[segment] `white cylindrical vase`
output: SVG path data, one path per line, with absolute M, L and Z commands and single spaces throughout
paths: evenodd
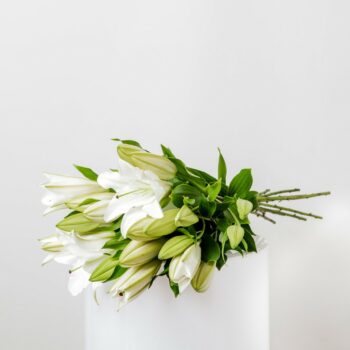
M 169 288 L 166 277 L 158 278 L 149 290 L 117 312 L 115 300 L 104 294 L 98 306 L 89 292 L 86 301 L 86 350 L 116 349 L 121 350 L 227 350 L 231 349 L 242 350 L 269 350 L 268 271 L 268 254 L 266 248 L 257 254 L 252 253 L 242 258 L 237 257 L 231 258 L 221 271 L 216 271 L 211 286 L 207 292 L 199 294 L 193 291 L 190 286 L 182 295 L 175 298 Z

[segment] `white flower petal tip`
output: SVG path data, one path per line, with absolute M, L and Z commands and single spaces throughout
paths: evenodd
M 82 268 L 80 268 L 70 273 L 70 276 L 68 285 L 68 289 L 72 296 L 76 296 L 80 294 L 91 282 L 89 280 L 90 276 L 91 275 Z

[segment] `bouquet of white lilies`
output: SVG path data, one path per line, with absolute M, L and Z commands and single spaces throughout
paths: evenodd
M 274 223 L 271 215 L 281 215 L 303 220 L 308 217 L 322 218 L 316 215 L 274 204 L 278 202 L 315 197 L 330 194 L 326 192 L 307 194 L 290 194 L 300 189 L 256 192 L 251 189 L 253 181 L 250 168 L 241 170 L 230 182 L 226 182 L 226 163 L 219 150 L 218 174 L 217 178 L 201 170 L 188 167 L 167 148 L 162 146 L 163 155 L 157 155 L 144 150 L 137 141 L 114 139 L 119 142 L 117 149 L 119 160 L 118 169 L 97 174 L 90 168 L 75 166 L 82 176 L 78 177 L 49 174 L 45 174 L 49 181 L 43 187 L 48 191 L 42 201 L 48 207 L 45 213 L 67 208 L 70 212 L 57 224 L 57 233 L 40 240 L 41 248 L 50 254 L 44 259 L 44 264 L 52 260 L 70 266 L 69 291 L 75 296 L 90 284 L 93 289 L 103 285 L 108 286 L 109 293 L 118 300 L 118 308 L 122 307 L 151 286 L 154 280 L 162 275 L 168 278 L 170 287 L 176 296 L 190 285 L 196 292 L 204 292 L 208 287 L 215 268 L 220 270 L 231 254 L 242 255 L 257 251 L 257 237 L 250 226 L 248 215 L 253 214 Z

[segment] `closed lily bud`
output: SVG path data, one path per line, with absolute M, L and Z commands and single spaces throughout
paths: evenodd
M 142 219 L 136 223 L 129 229 L 127 233 L 127 237 L 135 240 L 144 241 L 153 240 L 159 237 L 164 236 L 171 233 L 175 231 L 177 227 L 175 224 L 175 218 L 180 209 L 171 209 L 164 212 L 164 216 L 160 219 L 156 219 L 149 217 Z
M 193 239 L 185 235 L 179 235 L 181 236 L 176 236 L 169 239 L 162 247 L 159 252 L 158 257 L 160 260 L 164 260 L 175 257 L 176 256 L 181 254 L 182 253 L 190 246 L 194 243 Z
M 177 208 L 164 211 L 164 215 L 162 218 L 156 219 L 149 217 L 142 219 L 130 227 L 127 233 L 127 237 L 135 240 L 142 241 L 147 241 L 155 239 L 169 234 L 175 231 L 179 226 L 186 227 L 198 222 L 198 218 L 188 207 L 184 206 L 179 209 Z
M 82 212 L 77 214 L 71 215 L 66 217 L 59 222 L 58 222 L 56 226 L 63 231 L 68 232 L 82 233 L 86 233 L 95 229 L 101 225 L 102 224 L 96 221 L 93 221 L 85 216 Z
M 157 175 L 160 179 L 164 180 L 168 180 L 173 179 L 177 171 L 176 166 L 169 160 L 163 156 L 150 153 L 137 146 L 122 143 L 117 146 L 117 151 L 120 158 L 136 167 L 144 170 L 148 170 L 152 172 Z
M 186 205 L 183 205 L 180 209 L 175 218 L 175 225 L 179 227 L 185 227 L 190 226 L 198 222 L 199 219 L 198 218 Z
M 211 280 L 212 279 L 216 264 L 215 262 L 204 262 L 202 261 L 194 277 L 191 282 L 192 287 L 198 292 L 200 293 L 204 292 L 209 288 Z
M 247 216 L 252 210 L 253 209 L 253 205 L 250 201 L 238 198 L 236 203 L 237 205 L 237 209 L 239 216 L 241 220 L 244 220 Z
M 132 267 L 142 265 L 147 263 L 153 260 L 158 254 L 165 241 L 164 239 L 154 240 L 149 242 L 145 242 L 132 240 L 124 249 L 121 254 L 119 258 L 119 262 L 121 266 L 128 267 Z
M 196 273 L 201 261 L 201 250 L 200 245 L 196 243 L 191 246 L 185 250 L 182 254 L 172 259 L 169 266 L 169 277 L 171 281 L 177 284 L 179 288 L 179 292 L 182 293 L 187 287 Z
M 157 260 L 154 260 L 146 264 L 136 267 L 129 268 L 122 276 L 118 278 L 109 291 L 113 296 L 117 298 L 118 302 L 118 310 L 139 295 L 143 291 L 144 291 L 157 273 L 161 265 L 161 262 Z
M 240 225 L 234 224 L 236 225 L 232 225 L 227 228 L 227 235 L 229 239 L 231 248 L 234 249 L 240 244 L 243 239 L 244 235 L 244 230 Z

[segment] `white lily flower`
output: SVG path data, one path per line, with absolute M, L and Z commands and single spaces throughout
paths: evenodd
M 147 170 L 141 170 L 120 159 L 119 172 L 108 171 L 103 173 L 99 176 L 97 181 L 99 185 L 106 189 L 113 188 L 116 192 L 116 194 L 109 204 L 104 215 L 104 219 L 107 223 L 113 221 L 124 214 L 121 225 L 121 233 L 125 238 L 129 228 L 138 221 L 148 216 L 155 218 L 159 218 L 163 217 L 163 212 L 159 202 L 170 190 L 170 184 L 164 181 L 160 180 L 158 176 Z
M 111 237 L 110 233 L 103 232 L 96 235 L 95 239 L 91 239 L 93 235 L 89 235 L 89 239 L 85 239 L 73 233 L 70 233 L 58 231 L 57 233 L 48 237 L 41 239 L 40 242 L 43 250 L 48 251 L 49 255 L 43 260 L 43 265 L 53 260 L 59 263 L 71 266 L 70 267 L 70 276 L 68 285 L 68 289 L 74 296 L 78 294 L 89 285 L 92 284 L 89 280 L 91 273 L 99 262 L 104 256 L 104 252 L 102 248 L 106 241 Z
M 201 262 L 201 249 L 199 244 L 193 244 L 188 248 L 180 255 L 172 259 L 169 266 L 169 277 L 173 282 L 177 283 L 179 288 L 179 292 L 182 293 L 188 286 L 195 275 L 198 269 Z
M 61 209 L 65 207 L 65 203 L 71 200 L 76 197 L 103 192 L 106 190 L 100 186 L 95 182 L 85 178 L 46 173 L 44 174 L 49 181 L 42 186 L 49 192 L 42 198 L 42 203 L 49 208 L 45 211 L 45 215 L 46 214 L 55 210 Z

